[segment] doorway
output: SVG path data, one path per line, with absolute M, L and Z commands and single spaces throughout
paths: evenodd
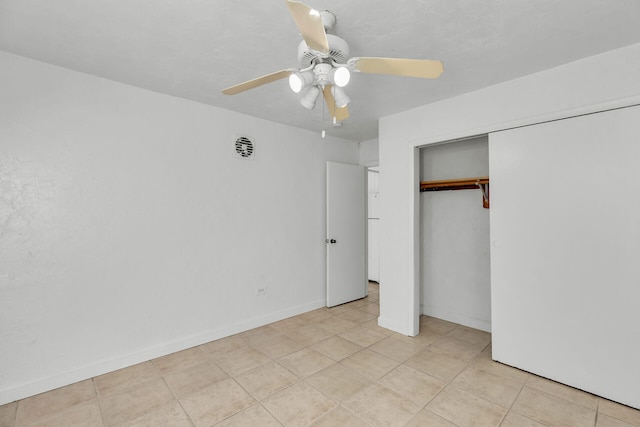
M 366 181 L 365 167 L 357 165 L 327 162 L 326 203 L 326 300 L 327 308 L 364 298 L 367 293 L 366 268 L 367 263 L 366 254 Z
M 379 190 L 379 166 L 367 167 L 367 196 L 368 204 L 367 217 L 368 265 L 368 281 L 377 284 L 380 282 L 380 245 L 379 234 L 380 212 L 379 203 L 380 199 Z

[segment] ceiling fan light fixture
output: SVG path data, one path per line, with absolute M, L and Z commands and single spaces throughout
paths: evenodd
M 234 95 L 269 83 L 288 78 L 290 87 L 294 93 L 300 93 L 300 102 L 307 109 L 314 109 L 321 94 L 335 125 L 349 118 L 350 113 L 346 107 L 352 101 L 343 89 L 350 81 L 351 72 L 431 79 L 439 77 L 445 69 L 443 63 L 438 60 L 373 57 L 350 57 L 349 45 L 345 40 L 331 32 L 336 22 L 336 17 L 331 11 L 314 9 L 302 2 L 305 0 L 286 0 L 289 11 L 302 37 L 298 45 L 298 57 L 299 67 L 283 69 L 221 90 L 226 95 Z M 322 110 L 324 122 L 324 107 Z
M 336 86 L 340 87 L 344 87 L 349 83 L 350 79 L 350 71 L 345 67 L 339 67 L 335 69 L 333 77 L 334 83 Z
M 300 101 L 301 105 L 306 108 L 310 110 L 314 109 L 316 103 L 320 93 L 320 89 L 316 86 L 312 86 L 307 88 L 302 97 Z
M 338 108 L 342 108 L 348 105 L 351 101 L 350 99 L 342 88 L 335 85 L 331 87 L 331 92 L 335 100 L 335 104 Z
M 300 93 L 304 88 L 313 83 L 315 75 L 310 71 L 306 71 L 304 72 L 296 72 L 292 73 L 289 77 L 289 85 L 293 92 Z

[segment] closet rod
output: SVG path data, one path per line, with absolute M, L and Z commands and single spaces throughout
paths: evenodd
M 481 188 L 483 195 L 483 208 L 490 208 L 489 193 L 489 176 L 483 176 L 481 177 L 465 178 L 444 180 L 428 181 L 424 181 L 420 182 L 420 192 L 442 191 L 453 190 L 474 189 Z
M 420 192 L 433 191 L 439 191 L 463 189 L 475 189 L 480 187 L 480 185 L 489 183 L 489 176 L 484 176 L 482 177 L 464 178 L 444 180 L 428 181 L 424 181 L 420 182 Z

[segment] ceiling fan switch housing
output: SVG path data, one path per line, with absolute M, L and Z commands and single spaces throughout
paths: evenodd
M 316 78 L 314 83 L 318 85 L 325 87 L 324 86 L 332 83 L 332 69 L 333 69 L 332 65 L 325 63 L 320 63 L 315 66 L 313 70 Z

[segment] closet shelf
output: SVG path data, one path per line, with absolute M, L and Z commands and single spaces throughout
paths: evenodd
M 482 177 L 464 178 L 444 180 L 428 181 L 424 181 L 420 182 L 420 192 L 443 191 L 473 189 L 481 189 L 483 194 L 483 208 L 489 208 L 489 178 L 487 175 Z

